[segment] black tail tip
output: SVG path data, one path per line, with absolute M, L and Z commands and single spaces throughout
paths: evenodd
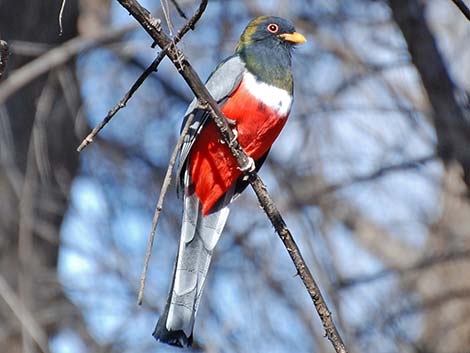
M 193 337 L 192 333 L 188 338 L 183 330 L 172 331 L 168 331 L 165 327 L 161 327 L 158 324 L 155 330 L 152 335 L 156 340 L 170 345 L 184 348 L 191 347 L 193 341 Z

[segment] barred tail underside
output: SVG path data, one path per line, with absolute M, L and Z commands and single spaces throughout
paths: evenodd
M 226 205 L 230 202 L 231 197 L 230 192 L 226 194 L 223 200 L 218 203 L 222 206 L 206 216 L 202 217 L 202 207 L 195 193 L 184 196 L 184 208 L 181 235 L 178 254 L 174 270 L 173 280 L 165 309 L 159 319 L 153 335 L 158 340 L 173 345 L 184 347 L 190 346 L 192 342 L 192 335 L 194 323 L 204 286 L 205 281 L 209 267 L 213 250 L 219 239 L 230 211 Z

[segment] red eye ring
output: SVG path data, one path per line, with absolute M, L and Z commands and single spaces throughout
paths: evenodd
M 267 26 L 267 30 L 272 33 L 277 33 L 279 29 L 279 26 L 277 24 L 273 23 L 272 23 Z

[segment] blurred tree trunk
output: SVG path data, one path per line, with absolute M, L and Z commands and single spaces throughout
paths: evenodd
M 427 254 L 444 254 L 456 250 L 470 249 L 468 235 L 470 206 L 468 198 L 468 189 L 470 185 L 470 127 L 456 98 L 457 88 L 450 76 L 443 58 L 439 51 L 434 37 L 425 19 L 425 5 L 418 0 L 389 0 L 390 6 L 393 12 L 393 17 L 400 28 L 406 41 L 412 61 L 419 74 L 430 105 L 430 115 L 434 123 L 438 145 L 437 149 L 439 155 L 446 165 L 442 186 L 442 204 L 441 217 L 430 230 L 426 248 Z M 419 294 L 421 299 L 424 326 L 421 338 L 421 345 L 424 351 L 430 350 L 434 352 L 467 352 L 470 342 L 470 322 L 468 318 L 470 313 L 470 279 L 467 274 L 468 262 L 462 261 L 452 261 L 438 266 L 433 266 L 428 270 L 405 279 L 404 284 L 408 289 Z
M 435 128 L 437 139 L 437 151 L 441 159 L 445 162 L 456 160 L 462 166 L 464 181 L 470 188 L 470 147 L 468 143 L 470 136 L 470 125 L 465 118 L 462 108 L 456 100 L 458 90 L 451 78 L 446 64 L 438 49 L 436 40 L 425 19 L 425 6 L 420 0 L 389 0 L 394 19 L 402 32 L 407 44 L 411 59 L 419 74 L 430 105 L 430 115 Z
M 458 352 L 467 352 L 470 344 L 470 276 L 468 276 L 468 260 L 464 261 L 451 261 L 439 266 L 434 266 L 413 278 L 411 289 L 415 290 L 421 297 L 423 305 L 424 325 L 421 340 L 422 347 L 437 353 Z M 442 183 L 442 211 L 440 219 L 433 225 L 426 245 L 428 253 L 443 254 L 455 250 L 470 249 L 470 240 L 467 233 L 470 228 L 470 204 L 465 196 L 466 188 L 462 180 L 460 168 L 455 165 L 446 170 Z
M 93 341 L 87 332 L 79 312 L 64 294 L 57 275 L 58 253 L 60 242 L 60 229 L 68 204 L 71 183 L 78 170 L 78 154 L 74 151 L 78 143 L 75 129 L 81 106 L 80 92 L 73 61 L 35 79 L 9 98 L 4 106 L 0 106 L 0 281 L 0 344 L 2 353 L 33 352 L 48 350 L 48 340 L 64 328 L 69 327 L 82 336 L 89 347 L 93 347 Z M 0 4 L 0 33 L 6 42 L 21 41 L 40 43 L 55 46 L 78 35 L 79 0 L 66 0 L 63 22 L 63 34 L 59 36 L 58 15 L 61 1 L 2 0 Z M 6 75 L 14 75 L 16 69 L 32 59 L 13 53 L 9 59 Z

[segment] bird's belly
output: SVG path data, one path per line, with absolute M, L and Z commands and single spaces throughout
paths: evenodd
M 195 191 L 203 206 L 203 214 L 207 215 L 218 200 L 236 181 L 241 175 L 237 162 L 226 145 L 220 142 L 221 138 L 220 134 L 213 121 L 208 121 L 195 141 L 190 154 L 190 166 L 191 176 Z M 279 110 L 262 102 L 248 91 L 243 81 L 234 93 L 221 109 L 226 117 L 236 122 L 235 128 L 238 133 L 238 140 L 240 144 L 250 157 L 257 160 L 267 153 L 282 129 L 287 119 L 288 113 L 281 115 Z

